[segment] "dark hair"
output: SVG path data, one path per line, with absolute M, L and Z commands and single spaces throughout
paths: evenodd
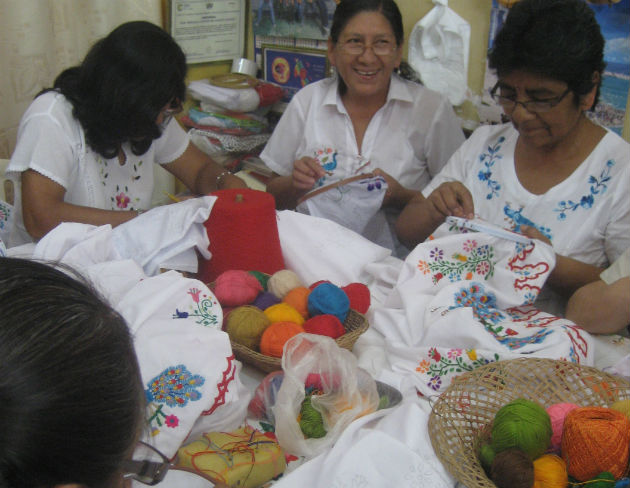
M 87 142 L 96 152 L 107 158 L 115 157 L 122 142 L 129 141 L 134 154 L 138 155 L 146 153 L 154 139 L 160 137 L 161 131 L 156 121 L 161 109 L 173 99 L 183 101 L 185 96 L 186 59 L 182 50 L 169 34 L 154 24 L 142 21 L 135 21 L 122 24 L 105 37 L 94 44 L 80 65 L 65 70 L 55 80 L 53 89 L 63 94 L 73 105 L 73 113 L 85 131 Z
M 396 3 L 392 0 L 341 0 L 338 4 L 334 12 L 330 33 L 330 37 L 333 43 L 336 44 L 341 33 L 349 21 L 356 15 L 363 12 L 380 12 L 388 21 L 394 34 L 397 45 L 400 46 L 404 40 L 404 32 L 401 13 Z M 340 93 L 344 94 L 347 89 L 347 86 L 341 76 L 338 76 L 338 84 Z
M 518 69 L 566 82 L 570 90 L 579 97 L 590 92 L 594 85 L 592 78 L 594 72 L 600 73 L 596 96 L 592 108 L 598 103 L 600 82 L 605 65 L 603 58 L 605 42 L 593 11 L 583 0 L 521 0 L 512 7 L 503 26 L 496 37 L 489 55 L 489 66 L 496 71 L 499 77 Z
M 94 488 L 110 486 L 114 476 L 119 474 L 122 461 L 129 455 L 139 434 L 144 411 L 144 394 L 131 337 L 124 319 L 110 307 L 87 285 L 45 264 L 14 258 L 0 258 L 0 486 L 15 488 L 51 487 L 59 484 L 76 483 Z

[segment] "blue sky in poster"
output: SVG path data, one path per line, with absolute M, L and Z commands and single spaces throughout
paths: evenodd
M 618 73 L 630 75 L 630 0 L 622 0 L 613 6 L 603 5 L 591 5 L 595 13 L 598 22 L 606 39 L 605 59 L 608 64 L 608 70 Z

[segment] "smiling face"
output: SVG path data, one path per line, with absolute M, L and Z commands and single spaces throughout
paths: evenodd
M 576 102 L 576 95 L 572 92 L 565 93 L 568 88 L 566 83 L 529 72 L 516 70 L 499 78 L 499 90 L 501 95 L 522 102 L 537 100 L 560 99 L 550 110 L 537 113 L 527 110 L 522 104 L 518 104 L 506 112 L 518 132 L 523 143 L 537 148 L 553 147 L 575 135 L 575 131 L 583 114 L 593 103 L 596 87 L 589 93 L 581 97 Z
M 365 11 L 359 13 L 350 19 L 340 34 L 337 42 L 328 41 L 328 54 L 331 65 L 335 66 L 339 74 L 347 86 L 347 90 L 344 96 L 366 98 L 380 98 L 385 100 L 388 92 L 391 75 L 394 69 L 398 67 L 402 58 L 402 46 L 397 45 L 393 30 L 388 20 L 378 11 Z M 362 44 L 366 47 L 361 54 L 353 54 L 348 51 L 353 51 L 352 45 Z M 387 50 L 386 46 L 392 47 L 389 54 L 375 55 L 374 48 L 378 51 Z

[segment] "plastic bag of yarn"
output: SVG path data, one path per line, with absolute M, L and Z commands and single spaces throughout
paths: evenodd
M 258 420 L 264 420 L 274 424 L 274 420 L 272 408 L 276 401 L 277 393 L 282 383 L 284 375 L 283 371 L 279 370 L 270 373 L 265 376 L 257 387 L 248 406 L 248 416 L 253 419 Z
M 290 339 L 286 342 L 282 362 L 284 379 L 276 397 L 276 402 L 272 409 L 275 422 L 277 439 L 285 452 L 307 458 L 312 458 L 331 446 L 354 419 L 378 409 L 379 399 L 375 380 L 364 370 L 358 367 L 356 357 L 349 351 L 339 347 L 333 339 L 325 336 L 302 333 Z M 319 438 L 306 438 L 300 425 L 299 419 L 302 406 L 307 394 L 311 394 L 311 405 L 321 416 L 321 421 L 326 434 Z M 317 384 L 317 391 L 307 391 L 306 384 Z

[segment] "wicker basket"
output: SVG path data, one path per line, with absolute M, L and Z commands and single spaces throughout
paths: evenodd
M 479 462 L 477 454 L 480 438 L 488 431 L 496 413 L 503 406 L 518 397 L 536 401 L 546 408 L 554 403 L 569 402 L 584 406 L 607 406 L 618 400 L 630 398 L 630 383 L 622 379 L 593 368 L 558 360 L 531 358 L 520 358 L 491 363 L 457 377 L 433 405 L 428 424 L 430 438 L 436 454 L 450 474 L 468 488 L 496 488 L 495 484 L 487 477 Z
M 274 371 L 282 369 L 281 362 L 281 358 L 272 357 L 260 353 L 238 343 L 231 341 L 233 351 L 237 359 L 253 366 L 260 370 L 268 373 Z M 351 309 L 348 314 L 343 324 L 346 331 L 344 335 L 336 339 L 336 343 L 341 347 L 351 350 L 354 344 L 360 335 L 368 329 L 369 325 L 365 316 Z

